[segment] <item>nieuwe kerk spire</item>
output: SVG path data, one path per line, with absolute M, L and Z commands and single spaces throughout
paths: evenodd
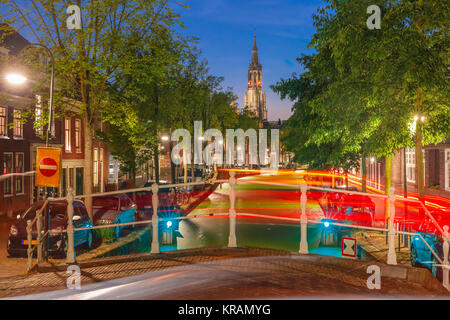
M 248 71 L 248 90 L 245 95 L 245 107 L 251 111 L 262 121 L 268 120 L 267 119 L 266 98 L 266 94 L 263 90 L 262 85 L 262 67 L 259 61 L 258 54 L 258 49 L 256 41 L 256 34 L 254 34 L 252 53 L 251 59 Z

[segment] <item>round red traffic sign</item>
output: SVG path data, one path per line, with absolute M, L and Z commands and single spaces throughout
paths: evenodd
M 46 157 L 48 158 L 43 158 L 40 162 L 39 167 L 39 171 L 46 177 L 51 177 L 56 174 L 56 173 L 58 169 L 58 165 L 56 161 L 54 159 L 50 158 Z

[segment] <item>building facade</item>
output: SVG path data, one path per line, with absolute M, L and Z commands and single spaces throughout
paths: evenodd
M 44 189 L 35 187 L 36 154 L 38 147 L 45 147 L 46 143 L 44 138 L 48 126 L 37 126 L 39 118 L 43 115 L 43 102 L 38 94 L 33 96 L 31 80 L 20 86 L 9 85 L 3 78 L 0 83 L 0 215 L 12 216 L 21 213 L 29 207 L 31 203 L 44 196 Z M 72 187 L 77 195 L 83 194 L 83 188 L 85 177 L 84 169 L 87 156 L 93 163 L 93 183 L 94 191 L 103 191 L 108 181 L 109 155 L 107 146 L 99 141 L 93 140 L 93 155 L 86 155 L 84 149 L 85 144 L 84 135 L 86 123 L 76 110 L 66 112 L 66 118 L 55 118 L 52 125 L 49 143 L 51 147 L 61 148 L 62 152 L 60 188 L 50 189 L 54 196 L 65 195 L 68 187 Z M 17 32 L 4 38 L 0 46 L 0 55 L 18 54 L 29 42 Z M 100 122 L 96 124 L 96 128 L 105 129 L 105 125 Z
M 245 95 L 244 107 L 251 111 L 257 116 L 260 121 L 266 121 L 267 119 L 266 94 L 263 89 L 262 85 L 263 81 L 262 72 L 262 66 L 259 61 L 258 54 L 258 50 L 256 42 L 256 36 L 254 36 L 254 40 L 251 59 L 248 71 L 248 89 Z
M 425 193 L 431 195 L 437 195 L 450 198 L 450 138 L 436 145 L 428 145 L 423 148 Z M 391 161 L 391 166 L 392 186 L 395 187 L 398 193 L 404 189 L 405 181 L 405 177 L 408 192 L 417 192 L 417 170 L 415 154 L 415 148 L 408 148 L 395 151 Z M 385 176 L 385 162 L 384 158 L 380 159 L 370 157 L 366 159 L 366 168 L 368 181 L 367 185 L 376 188 L 380 190 L 384 190 Z

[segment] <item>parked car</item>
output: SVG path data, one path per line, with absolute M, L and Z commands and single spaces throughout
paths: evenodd
M 68 222 L 67 213 L 67 200 L 59 200 L 57 201 L 49 201 L 48 209 L 49 217 L 49 254 L 65 254 L 67 249 L 67 234 L 63 231 L 67 229 Z M 18 216 L 16 220 L 11 227 L 7 244 L 7 251 L 11 256 L 22 255 L 26 255 L 28 247 L 27 231 L 26 229 L 28 220 L 32 220 L 36 217 L 36 212 L 44 205 L 44 201 L 37 201 L 22 214 Z M 93 224 L 90 218 L 83 202 L 76 199 L 73 203 L 73 224 L 74 228 L 91 228 Z M 76 247 L 85 244 L 88 249 L 92 249 L 93 239 L 92 230 L 82 230 L 74 232 L 74 246 Z M 32 229 L 32 245 L 37 244 L 37 229 L 35 223 Z M 41 230 L 44 230 L 44 218 L 43 216 Z
M 424 267 L 430 269 L 434 276 L 435 276 L 440 280 L 442 280 L 442 267 L 438 266 L 440 264 L 438 260 L 420 237 L 416 235 L 411 238 L 410 247 L 410 255 L 411 265 L 417 267 Z M 437 227 L 427 215 L 422 221 L 417 231 L 436 254 L 443 260 L 443 240 L 440 232 Z M 441 228 L 445 225 L 450 225 L 450 210 L 448 207 L 446 210 L 438 211 L 440 212 L 435 211 L 431 213 Z
M 137 217 L 140 213 L 136 209 L 136 204 L 125 193 L 120 195 L 93 197 L 93 207 L 94 225 L 109 225 L 114 224 L 129 223 L 137 221 Z M 120 232 L 124 229 L 129 227 L 127 226 L 117 226 L 113 228 L 113 235 L 116 240 L 120 237 Z M 134 229 L 134 225 L 129 225 L 130 228 Z

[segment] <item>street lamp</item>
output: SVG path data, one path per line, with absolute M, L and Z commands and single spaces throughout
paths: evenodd
M 22 50 L 32 46 L 37 47 L 43 48 L 46 52 L 50 58 L 51 62 L 51 76 L 50 91 L 49 114 L 49 118 L 46 139 L 46 146 L 48 146 L 49 135 L 49 131 L 50 131 L 52 127 L 53 113 L 53 101 L 54 79 L 54 66 L 55 64 L 54 57 L 50 49 L 43 45 L 38 43 L 31 43 L 24 47 Z M 6 80 L 10 83 L 14 85 L 21 85 L 27 81 L 27 78 L 19 74 L 14 73 L 6 76 Z
M 27 81 L 27 78 L 19 74 L 9 74 L 6 76 L 6 80 L 10 83 L 14 85 L 21 85 Z

